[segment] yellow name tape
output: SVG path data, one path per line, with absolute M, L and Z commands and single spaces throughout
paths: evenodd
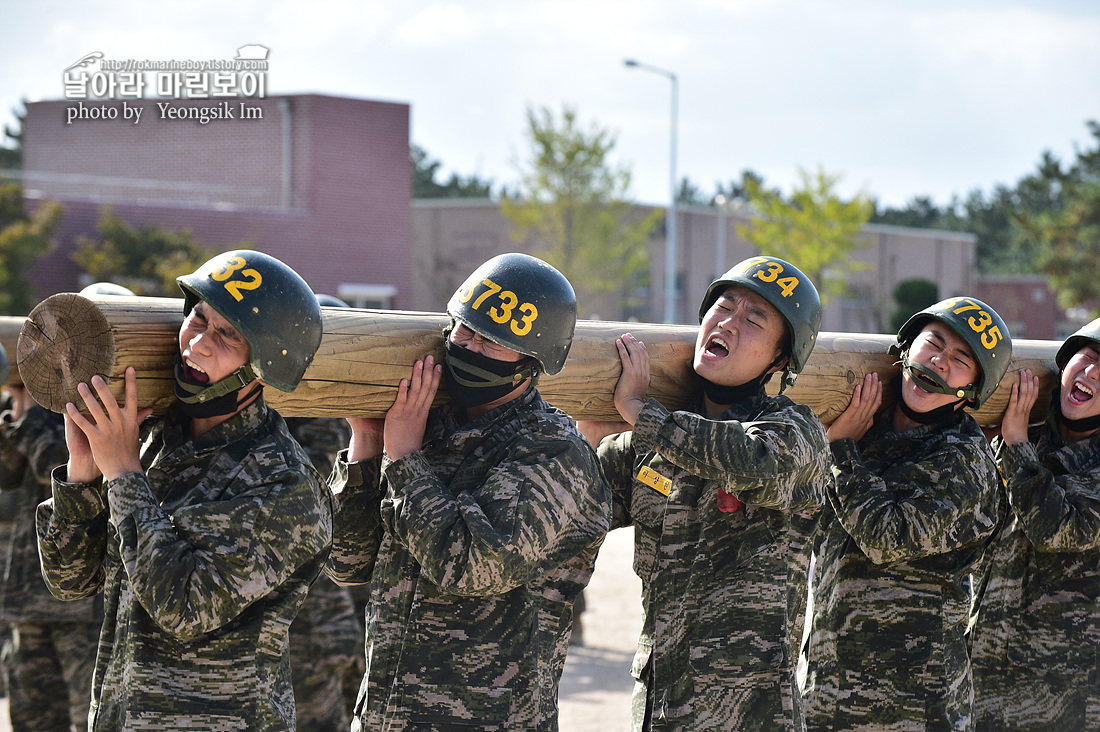
M 672 485 L 671 480 L 663 476 L 647 467 L 642 467 L 636 477 L 641 482 L 649 486 L 665 496 L 669 495 Z

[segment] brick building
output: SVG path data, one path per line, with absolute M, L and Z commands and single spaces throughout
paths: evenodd
M 241 119 L 237 99 L 228 103 L 238 116 L 206 122 L 162 117 L 156 100 L 132 100 L 125 103 L 142 109 L 138 124 L 131 119 L 67 121 L 72 101 L 37 102 L 26 105 L 23 184 L 27 200 L 59 200 L 64 208 L 57 250 L 37 263 L 30 275 L 39 297 L 80 288 L 79 269 L 71 260 L 77 235 L 95 236 L 97 220 L 107 205 L 128 224 L 190 230 L 196 243 L 216 251 L 243 244 L 285 260 L 317 291 L 333 294 L 360 306 L 410 308 L 413 302 L 412 213 L 410 204 L 409 105 L 310 94 L 249 99 L 250 119 Z M 170 100 L 172 108 L 213 106 L 210 100 Z

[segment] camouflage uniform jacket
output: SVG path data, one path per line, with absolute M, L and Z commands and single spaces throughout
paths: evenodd
M 611 500 L 593 451 L 567 415 L 544 402 L 534 388 L 473 421 L 458 423 L 453 405 L 440 406 L 430 414 L 422 449 L 393 462 L 385 457 L 348 464 L 343 454 L 334 474 L 334 543 L 328 571 L 339 582 L 371 582 L 366 628 L 367 673 L 356 706 L 353 730 L 455 729 L 458 724 L 485 730 L 557 730 L 557 691 L 572 621 L 572 603 L 591 577 L 597 549 L 610 526 Z
M 631 674 L 639 681 L 633 711 L 634 729 L 642 729 L 648 704 L 652 729 L 792 729 L 800 725 L 793 665 L 801 629 L 812 522 L 824 502 L 829 461 L 825 430 L 811 410 L 784 397 L 758 395 L 732 407 L 713 421 L 693 411 L 670 412 L 651 399 L 637 417 L 633 431 L 604 438 L 597 452 L 615 498 L 616 524 L 635 526 L 634 568 L 643 584 L 643 626 Z M 734 512 L 719 511 L 718 491 L 730 492 L 745 503 Z
M 53 469 L 67 462 L 63 418 L 35 404 L 17 421 L 13 421 L 11 412 L 5 412 L 0 418 L 0 491 L 9 492 L 18 502 L 11 534 L 10 550 L 4 575 L 0 613 L 7 622 L 99 622 L 102 618 L 102 605 L 98 596 L 75 602 L 62 602 L 51 594 L 42 578 L 35 527 L 35 513 L 40 502 L 50 497 L 50 476 Z
M 187 420 L 175 411 L 152 430 L 141 449 L 146 472 L 126 475 L 102 485 L 64 483 L 64 467 L 54 472 L 53 497 L 38 508 L 38 536 L 44 574 L 52 592 L 62 599 L 81 598 L 102 590 L 106 612 L 93 682 L 89 730 L 293 730 L 294 712 L 287 647 L 287 630 L 324 562 L 331 537 L 331 505 L 324 485 L 276 412 L 267 408 L 261 397 L 238 414 L 192 441 L 183 432 Z
M 1012 512 L 994 545 L 990 573 L 972 643 L 974 665 L 1002 675 L 1013 666 L 1087 677 L 1091 670 L 1094 685 L 1100 676 L 1100 536 L 1100 432 L 1076 443 L 1064 445 L 1053 422 L 1031 428 L 1028 442 L 1006 446 L 999 437 L 994 442 Z
M 859 442 L 846 438 L 832 443 L 835 482 L 830 489 L 831 509 L 822 519 L 823 536 L 814 591 L 814 619 L 808 654 L 810 677 L 806 706 L 810 729 L 850 729 L 860 723 L 893 723 L 901 718 L 865 716 L 870 709 L 886 707 L 919 729 L 970 729 L 971 723 L 972 684 L 965 640 L 973 596 L 971 574 L 978 572 L 985 547 L 997 528 L 1002 509 L 997 470 L 991 449 L 975 420 L 961 411 L 947 424 L 920 426 L 900 433 L 889 430 L 892 411 L 888 407 L 879 414 L 874 425 Z

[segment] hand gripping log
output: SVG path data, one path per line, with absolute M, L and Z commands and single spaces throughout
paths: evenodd
M 173 369 L 183 315 L 181 299 L 89 296 L 61 293 L 41 302 L 24 321 L 17 345 L 19 374 L 39 404 L 59 412 L 69 400 L 80 405 L 75 385 L 98 373 L 107 378 L 117 399 L 122 399 L 124 368 L 136 367 L 141 405 L 162 413 L 173 403 Z M 321 346 L 298 388 L 291 394 L 265 389 L 265 399 L 285 416 L 383 416 L 395 398 L 398 382 L 409 375 L 412 363 L 428 354 L 442 359 L 442 329 L 450 322 L 446 314 L 322 308 L 324 331 Z M 650 395 L 672 410 L 684 407 L 698 390 L 691 363 L 697 327 L 579 320 L 569 359 L 560 374 L 540 377 L 539 388 L 545 398 L 577 419 L 618 420 L 612 396 L 621 369 L 614 339 L 629 331 L 646 343 L 651 359 Z M 827 425 L 848 405 L 854 387 L 868 372 L 877 371 L 885 382 L 897 375 L 896 359 L 886 353 L 895 338 L 886 335 L 822 333 L 807 366 L 787 395 L 811 407 Z M 999 423 L 1018 371 L 1027 367 L 1040 376 L 1041 395 L 1032 419 L 1041 419 L 1047 408 L 1046 396 L 1058 380 L 1054 359 L 1058 342 L 1016 340 L 1012 368 L 997 391 L 975 415 L 983 425 Z M 773 395 L 778 389 L 778 376 L 768 386 Z

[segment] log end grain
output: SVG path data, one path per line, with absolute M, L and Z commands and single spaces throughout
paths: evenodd
M 62 412 L 67 401 L 84 406 L 76 387 L 81 382 L 88 383 L 96 373 L 108 380 L 115 357 L 115 347 L 108 321 L 89 299 L 73 293 L 61 293 L 45 299 L 29 314 L 21 329 L 17 348 L 20 377 L 33 398 L 42 406 L 56 412 Z

